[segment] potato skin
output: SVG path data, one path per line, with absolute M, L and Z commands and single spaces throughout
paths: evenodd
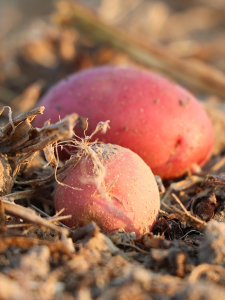
M 106 170 L 105 182 L 106 188 L 117 175 L 119 177 L 109 192 L 110 199 L 106 199 L 105 195 L 99 190 L 94 182 L 93 171 L 93 161 L 89 156 L 83 157 L 76 166 L 72 166 L 63 172 L 60 179 L 64 184 L 83 189 L 79 191 L 58 184 L 54 192 L 54 203 L 57 211 L 65 207 L 64 215 L 72 214 L 72 218 L 64 221 L 65 224 L 69 226 L 81 227 L 87 224 L 92 220 L 96 222 L 106 234 L 123 227 L 127 232 L 135 231 L 137 236 L 149 231 L 153 227 L 160 205 L 160 200 L 158 188 L 154 177 L 150 169 L 138 155 L 128 149 L 116 145 L 106 144 L 100 144 L 92 147 L 97 154 Z
M 156 74 L 129 67 L 115 67 L 110 66 L 94 68 L 76 73 L 55 85 L 44 97 L 40 104 L 46 106 L 46 112 L 43 116 L 39 116 L 34 120 L 37 127 L 42 126 L 45 120 L 50 118 L 52 122 L 56 122 L 59 118 L 74 112 L 89 119 L 89 135 L 94 129 L 99 121 L 110 120 L 110 129 L 106 135 L 97 135 L 101 141 L 117 144 L 130 149 L 139 155 L 151 167 L 153 174 L 160 175 L 163 179 L 177 177 L 185 173 L 194 164 L 203 165 L 211 155 L 214 139 L 213 129 L 209 118 L 199 102 L 185 89 Z M 77 126 L 76 133 L 82 137 L 83 131 Z

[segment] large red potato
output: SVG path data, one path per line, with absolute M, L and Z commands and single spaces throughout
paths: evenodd
M 202 166 L 210 156 L 214 140 L 214 135 L 211 123 L 205 111 L 193 95 L 181 87 L 156 74 L 129 67 L 115 67 L 109 66 L 94 68 L 79 72 L 56 84 L 43 98 L 40 104 L 46 107 L 46 113 L 42 116 L 38 116 L 35 120 L 36 127 L 41 127 L 46 119 L 56 122 L 59 118 L 74 112 L 89 119 L 89 135 L 94 129 L 99 121 L 110 120 L 110 129 L 106 135 L 98 134 L 100 140 L 123 146 L 130 149 L 139 155 L 151 168 L 154 174 L 159 175 L 163 178 L 177 177 L 183 174 L 195 164 Z M 81 136 L 84 130 L 76 126 L 76 133 Z
M 72 218 L 65 220 L 64 223 L 70 227 L 81 227 L 93 220 L 101 227 L 104 232 L 108 233 L 118 229 L 123 228 L 128 232 L 134 231 L 137 236 L 149 231 L 153 226 L 157 216 L 160 204 L 159 191 L 154 177 L 150 169 L 138 155 L 128 149 L 116 145 L 108 144 L 99 144 L 92 147 L 100 160 L 105 170 L 100 172 L 100 176 L 104 175 L 102 183 L 96 177 L 93 160 L 90 156 L 83 156 L 77 165 L 70 167 L 62 173 L 59 179 L 64 185 L 58 184 L 54 192 L 54 202 L 56 211 L 65 208 L 64 215 L 72 214 Z M 82 190 L 75 190 L 69 187 L 81 189 Z

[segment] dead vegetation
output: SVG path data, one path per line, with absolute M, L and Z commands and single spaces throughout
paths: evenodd
M 75 2 L 61 1 L 53 14 L 52 23 L 40 19 L 28 25 L 24 31 L 7 36 L 7 32 L 16 24 L 17 17 L 9 19 L 0 34 L 0 60 L 2 69 L 0 77 L 0 214 L 0 300 L 25 299 L 119 299 L 147 299 L 151 300 L 166 299 L 176 300 L 183 299 L 225 299 L 225 247 L 225 221 L 224 132 L 224 97 L 225 93 L 224 76 L 225 65 L 224 38 L 224 1 L 170 1 L 112 1 L 102 0 L 98 6 L 93 6 L 95 16 Z M 107 235 L 103 234 L 96 224 L 92 223 L 80 229 L 67 228 L 62 222 L 65 216 L 61 216 L 62 212 L 55 212 L 52 197 L 56 177 L 70 165 L 76 163 L 80 157 L 75 155 L 64 164 L 53 155 L 53 146 L 72 138 L 74 123 L 84 124 L 85 119 L 74 114 L 54 124 L 47 123 L 40 129 L 31 127 L 33 118 L 43 112 L 43 107 L 38 107 L 37 100 L 52 84 L 74 71 L 101 64 L 129 64 L 158 71 L 178 80 L 191 89 L 202 100 L 213 122 L 216 137 L 214 155 L 205 167 L 176 180 L 169 180 L 163 183 L 157 178 L 161 193 L 162 206 L 153 231 L 138 238 L 132 233 L 127 233 L 122 229 Z M 13 15 L 21 13 L 12 9 Z

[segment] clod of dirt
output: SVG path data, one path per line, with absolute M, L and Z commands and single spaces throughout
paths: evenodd
M 203 241 L 200 245 L 199 252 L 199 261 L 203 263 L 216 264 L 221 265 L 225 267 L 225 246 L 224 248 L 225 242 L 225 224 L 222 222 L 217 222 L 213 220 L 212 219 L 209 223 L 208 221 L 205 231 L 205 236 Z
M 180 277 L 184 277 L 185 275 L 188 271 L 188 269 L 193 263 L 191 259 L 188 254 L 184 252 L 180 249 L 176 247 L 172 247 L 172 248 L 167 250 L 163 249 L 151 249 L 150 251 L 150 255 L 149 259 L 146 260 L 145 265 L 146 267 L 156 271 L 161 270 L 161 272 L 168 273 L 175 276 Z
M 25 293 L 26 292 L 23 292 L 18 282 L 9 278 L 9 277 L 1 273 L 0 274 L 1 290 L 1 299 L 7 299 L 5 300 L 12 299 L 12 300 L 15 299 L 20 300 L 24 299 Z M 9 288 L 4 288 L 6 287 L 11 287 Z
M 223 288 L 219 288 L 217 285 L 208 283 L 206 285 L 204 282 L 200 282 L 193 285 L 194 284 L 188 284 L 183 287 L 181 291 L 176 294 L 172 299 L 173 300 L 181 300 L 179 299 L 186 300 L 193 300 L 191 299 L 200 300 L 213 300 L 217 299 L 224 300 L 225 298 L 225 291 Z
M 40 246 L 33 247 L 26 255 L 24 255 L 22 259 L 20 264 L 22 269 L 22 267 L 26 267 L 27 272 L 29 272 L 32 277 L 38 279 L 45 279 L 47 276 L 50 268 L 49 264 L 50 256 L 50 251 L 48 247 L 40 245 Z
M 120 229 L 115 231 L 114 231 L 108 234 L 108 236 L 113 243 L 115 244 L 126 243 L 131 243 L 132 240 L 136 239 L 136 236 L 134 232 L 128 233 L 123 230 L 125 229 Z
M 2 196 L 11 193 L 11 191 L 13 184 L 13 179 L 11 175 L 12 174 L 12 170 L 7 158 L 7 155 L 4 155 L 0 153 L 0 196 Z

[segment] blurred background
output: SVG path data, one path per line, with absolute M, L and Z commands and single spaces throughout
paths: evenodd
M 116 65 L 132 65 L 156 71 L 180 83 L 191 91 L 204 102 L 214 124 L 218 136 L 214 154 L 220 153 L 225 145 L 225 137 L 221 130 L 225 128 L 224 114 L 222 110 L 224 106 L 223 101 L 225 97 L 225 0 L 191 0 L 187 1 L 173 0 L 84 0 L 80 1 L 26 0 L 0 0 L 0 107 L 7 105 L 11 106 L 15 116 L 36 106 L 39 98 L 55 83 L 62 78 L 76 71 L 97 65 L 111 64 Z M 97 32 L 100 36 L 104 27 L 116 29 L 116 35 L 119 39 L 119 46 L 115 46 L 110 35 L 101 40 L 93 34 L 92 29 L 100 22 Z M 81 15 L 85 20 L 82 24 L 75 22 Z M 130 55 L 129 51 L 132 47 L 136 49 L 134 55 Z M 88 22 L 90 18 L 90 10 L 93 15 L 92 23 Z M 1 117 L 1 123 L 7 115 L 3 113 Z M 147 60 L 142 61 L 145 55 Z M 82 4 L 83 10 L 79 11 Z M 121 48 L 120 44 L 126 45 Z M 141 54 L 144 50 L 146 55 Z

